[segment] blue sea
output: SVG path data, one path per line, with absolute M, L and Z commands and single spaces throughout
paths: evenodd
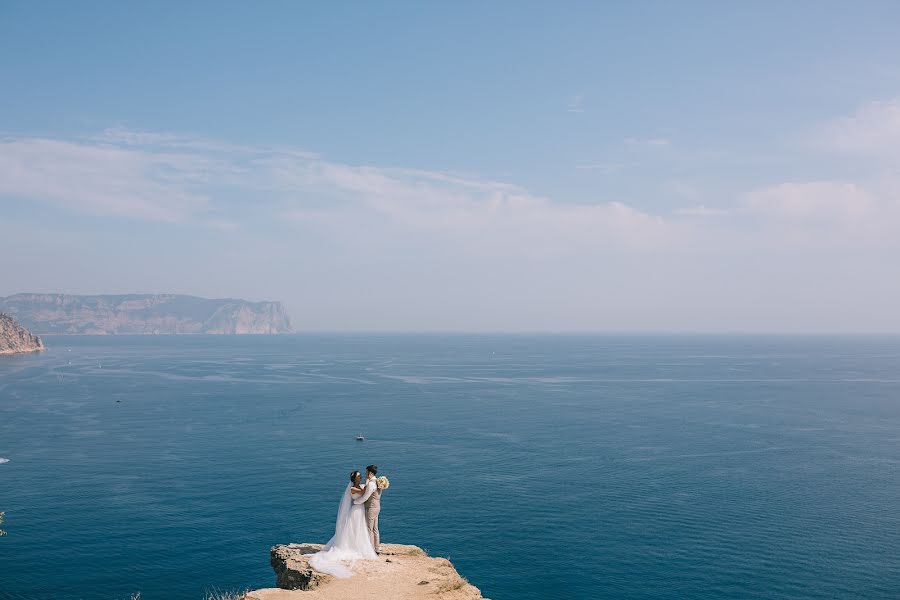
M 272 544 L 328 540 L 348 473 L 374 462 L 392 482 L 382 501 L 381 528 L 384 541 L 415 544 L 452 561 L 461 573 L 493 600 L 559 598 L 900 599 L 900 337 L 451 335 L 331 335 L 272 336 L 47 337 L 44 354 L 0 358 L 0 458 L 0 510 L 7 512 L 0 544 L 0 600 L 120 600 L 140 590 L 142 599 L 200 600 L 206 591 L 274 586 L 267 553 Z

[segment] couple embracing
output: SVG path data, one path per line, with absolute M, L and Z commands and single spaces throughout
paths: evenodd
M 382 492 L 389 484 L 386 477 L 376 478 L 378 469 L 376 465 L 369 465 L 366 469 L 366 478 L 363 483 L 360 471 L 353 471 L 350 475 L 350 481 L 344 493 L 338 511 L 335 534 L 321 550 L 310 558 L 309 564 L 318 571 L 342 578 L 353 576 L 349 566 L 356 560 L 372 560 L 376 558 L 379 548 L 378 518 L 380 510 L 380 497 Z

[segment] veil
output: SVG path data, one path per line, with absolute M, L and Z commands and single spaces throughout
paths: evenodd
M 332 575 L 339 578 L 350 578 L 353 573 L 349 567 L 353 561 L 361 559 L 373 559 L 377 558 L 369 540 L 366 528 L 363 508 L 359 505 L 354 513 L 350 489 L 353 484 L 348 484 L 341 499 L 336 520 L 334 536 L 323 546 L 322 550 L 310 557 L 309 563 L 315 570 Z
M 351 489 L 352 483 L 347 485 L 340 502 L 336 519 L 335 534 L 323 548 L 322 551 L 324 552 L 329 550 L 336 545 L 336 542 L 345 538 L 345 530 L 349 522 L 349 513 L 352 506 Z

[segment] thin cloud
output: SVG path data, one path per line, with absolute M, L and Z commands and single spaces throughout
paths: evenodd
M 705 207 L 707 206 L 702 206 L 688 207 L 682 207 L 675 210 L 674 214 L 678 216 L 689 217 L 719 217 L 731 214 L 731 211 L 726 209 Z
M 872 195 L 857 184 L 837 181 L 815 181 L 811 182 L 784 183 L 751 192 L 746 196 L 746 207 L 750 212 L 794 220 L 799 219 L 806 221 L 825 219 L 845 220 L 850 219 L 856 220 L 871 216 L 876 207 L 876 202 Z
M 0 196 L 49 202 L 70 210 L 99 216 L 122 217 L 176 223 L 185 221 L 208 208 L 209 199 L 204 193 L 190 189 L 189 181 L 198 179 L 208 163 L 202 156 L 144 152 L 116 146 L 77 143 L 50 139 L 33 138 L 29 139 L 7 139 L 0 141 Z
M 834 120 L 824 126 L 814 141 L 819 142 L 827 149 L 838 152 L 894 159 L 900 159 L 900 97 L 885 101 L 876 101 L 863 104 L 851 115 Z
M 789 221 L 813 227 L 829 219 L 879 220 L 883 231 L 885 223 L 898 223 L 896 211 L 885 210 L 889 191 L 866 188 L 859 183 L 835 181 L 785 182 L 762 186 L 712 208 L 674 189 L 663 188 L 674 204 L 693 203 L 658 215 L 614 199 L 594 198 L 564 203 L 511 183 L 436 171 L 340 163 L 300 149 L 269 146 L 241 146 L 171 133 L 133 132 L 119 127 L 80 141 L 8 137 L 0 142 L 0 194 L 6 198 L 48 203 L 78 214 L 195 225 L 227 233 L 241 228 L 246 214 L 254 214 L 253 227 L 314 224 L 321 231 L 338 235 L 349 227 L 369 235 L 380 226 L 386 235 L 428 235 L 431 242 L 465 247 L 466 252 L 547 254 L 618 250 L 652 252 L 665 248 L 696 248 L 731 235 L 741 219 L 763 220 L 769 230 Z M 633 167 L 635 162 L 580 164 L 575 168 L 613 173 Z M 670 142 L 653 139 L 630 142 L 642 146 L 665 146 Z M 702 219 L 729 215 L 730 219 Z

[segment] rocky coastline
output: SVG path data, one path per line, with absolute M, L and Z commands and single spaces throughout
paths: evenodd
M 296 544 L 276 545 L 270 550 L 270 562 L 276 574 L 276 587 L 249 591 L 243 600 L 341 600 L 351 598 L 355 600 L 424 600 L 429 599 L 452 600 L 483 600 L 480 591 L 459 574 L 448 559 L 429 557 L 426 552 L 417 546 L 398 544 L 381 544 L 381 551 L 377 560 L 356 562 L 353 567 L 355 575 L 348 579 L 339 579 L 315 571 L 308 563 L 310 556 L 322 548 L 321 544 Z
M 33 334 L 23 327 L 14 319 L 8 315 L 0 312 L 0 355 L 6 355 L 39 352 L 43 350 L 44 346 L 41 338 Z

